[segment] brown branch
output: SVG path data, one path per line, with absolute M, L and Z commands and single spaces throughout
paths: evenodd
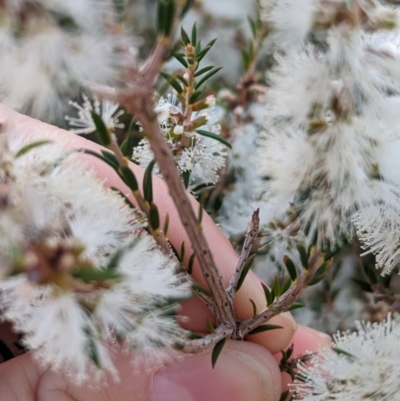
M 222 324 L 215 330 L 215 332 L 208 335 L 202 338 L 189 341 L 185 342 L 182 351 L 188 353 L 198 353 L 202 352 L 211 346 L 214 345 L 221 340 L 230 336 L 233 331 L 233 327 L 228 327 Z
M 236 290 L 237 285 L 242 273 L 244 267 L 249 257 L 250 252 L 255 241 L 257 237 L 259 229 L 259 208 L 253 213 L 251 222 L 247 231 L 246 236 L 238 262 L 233 276 L 226 290 L 229 298 L 233 302 L 234 297 Z
M 149 94 L 139 104 L 136 102 L 132 105 L 127 105 L 129 111 L 136 115 L 146 133 L 153 153 L 169 189 L 170 195 L 180 213 L 180 217 L 182 224 L 188 235 L 193 249 L 211 293 L 214 299 L 217 312 L 216 318 L 218 323 L 227 322 L 234 324 L 235 318 L 233 310 L 233 306 L 228 297 L 223 284 L 222 279 L 214 262 L 212 255 L 188 198 L 188 196 L 183 184 L 175 163 L 155 115 L 153 109 L 148 107 L 153 103 Z
M 308 270 L 304 270 L 298 279 L 288 291 L 279 297 L 269 306 L 254 317 L 242 321 L 237 334 L 238 338 L 242 339 L 250 332 L 266 322 L 276 315 L 287 311 L 293 303 L 297 300 L 308 284 L 313 278 L 315 273 L 321 265 L 323 258 L 319 251 L 316 249 L 310 258 L 309 268 Z

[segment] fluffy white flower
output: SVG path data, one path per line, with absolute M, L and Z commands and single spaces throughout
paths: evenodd
M 305 382 L 299 382 L 295 384 L 298 399 L 306 401 L 318 401 L 333 400 L 348 401 L 377 400 L 382 401 L 397 400 L 399 395 L 400 374 L 398 369 L 400 358 L 400 324 L 398 318 L 393 319 L 389 314 L 387 321 L 380 323 L 358 323 L 357 332 L 339 334 L 334 337 L 333 349 L 329 348 L 320 349 L 318 353 L 312 357 L 310 366 L 300 365 L 300 373 Z
M 318 0 L 260 0 L 261 12 L 261 18 L 266 22 L 273 25 L 274 30 L 275 40 L 283 46 L 300 45 L 304 42 L 312 27 L 313 19 Z
M 394 65 L 398 65 L 397 51 L 388 49 L 387 42 L 393 41 L 396 49 L 399 33 L 388 35 L 377 29 L 371 34 L 365 34 L 362 26 L 331 19 L 341 8 L 350 15 L 354 11 L 342 2 L 335 1 L 316 2 L 309 0 L 308 7 L 318 5 L 315 18 L 327 18 L 322 37 L 316 38 L 317 44 L 306 44 L 301 48 L 286 49 L 277 59 L 278 64 L 268 76 L 272 86 L 266 97 L 267 121 L 259 153 L 261 174 L 267 178 L 263 195 L 269 206 L 271 216 L 282 219 L 289 210 L 296 213 L 301 227 L 311 241 L 334 246 L 344 239 L 352 239 L 354 230 L 350 221 L 354 212 L 386 200 L 377 197 L 376 181 L 399 182 L 394 173 L 395 157 L 389 147 L 398 143 L 400 134 L 397 128 L 399 121 L 397 111 L 400 77 Z M 365 12 L 370 23 L 383 20 L 381 11 L 363 2 L 356 2 Z M 283 14 L 283 8 L 275 7 L 276 12 Z
M 177 325 L 175 301 L 190 296 L 191 292 L 187 277 L 176 273 L 177 265 L 158 248 L 154 240 L 143 231 L 144 226 L 139 213 L 130 209 L 122 197 L 111 190 L 104 188 L 102 184 L 76 154 L 66 156 L 63 145 L 47 144 L 30 150 L 27 154 L 16 159 L 8 166 L 9 172 L 1 177 L 0 184 L 10 187 L 10 210 L 0 210 L 0 256 L 4 273 L 4 260 L 7 269 L 16 274 L 16 278 L 0 277 L 0 303 L 2 316 L 11 321 L 24 336 L 24 342 L 44 365 L 61 370 L 78 382 L 91 378 L 99 378 L 105 369 L 116 376 L 112 356 L 116 341 L 123 339 L 126 347 L 144 348 L 149 352 L 156 346 L 173 346 L 185 333 Z M 9 142 L 10 152 L 19 150 L 24 140 L 15 135 Z M 11 224 L 10 228 L 19 227 L 15 234 L 3 224 Z M 3 214 L 10 216 L 11 222 L 3 219 Z
M 2 57 L 0 69 L 0 90 L 2 101 L 13 107 L 36 116 L 49 118 L 55 112 L 60 111 L 62 98 L 69 95 L 80 85 L 90 83 L 111 83 L 115 81 L 116 62 L 113 47 L 118 39 L 107 34 L 104 22 L 104 15 L 109 12 L 109 1 L 77 0 L 72 1 L 38 0 L 33 2 L 26 0 L 5 0 L 0 7 L 2 22 L 0 29 L 0 46 Z
M 124 128 L 124 124 L 119 123 L 119 117 L 125 113 L 122 109 L 117 112 L 119 104 L 106 100 L 99 101 L 98 99 L 94 98 L 92 104 L 86 95 L 82 95 L 84 101 L 82 106 L 76 102 L 69 102 L 73 107 L 78 110 L 78 118 L 66 116 L 65 118 L 69 123 L 69 125 L 77 128 L 72 128 L 71 131 L 77 134 L 88 134 L 94 132 L 96 129 L 91 113 L 94 112 L 101 117 L 106 126 L 109 130 L 113 131 L 117 128 Z
M 194 189 L 197 185 L 204 184 L 212 184 L 216 182 L 218 178 L 218 171 L 225 165 L 226 155 L 226 146 L 217 140 L 203 136 L 194 131 L 192 132 L 184 132 L 182 126 L 177 124 L 179 116 L 182 110 L 173 97 L 160 99 L 155 108 L 160 126 L 164 133 L 178 167 L 181 174 L 190 173 L 189 188 Z M 220 127 L 215 116 L 216 112 L 213 108 L 192 114 L 192 121 L 200 120 L 204 121 L 195 129 L 208 131 L 219 136 L 220 131 Z M 154 158 L 147 139 L 143 139 L 139 143 L 133 150 L 132 160 L 145 169 Z M 157 164 L 153 170 L 154 174 L 161 175 Z

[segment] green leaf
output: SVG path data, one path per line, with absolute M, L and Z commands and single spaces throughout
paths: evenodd
M 240 276 L 236 286 L 236 292 L 238 292 L 242 285 L 247 275 L 254 260 L 255 256 L 256 255 L 252 255 L 246 262 L 243 268 Z
M 79 149 L 80 152 L 93 156 L 101 160 L 107 164 L 111 167 L 119 174 L 119 166 L 112 161 L 107 157 L 106 157 L 103 155 L 88 149 Z
M 182 10 L 181 14 L 181 18 L 183 18 L 190 9 L 194 3 L 196 1 L 194 0 L 187 0 Z
M 166 15 L 166 20 L 164 30 L 164 35 L 166 36 L 170 36 L 172 29 L 174 21 L 175 15 L 175 0 L 167 0 Z
M 207 327 L 209 332 L 213 334 L 215 333 L 215 329 L 210 319 L 207 319 L 207 323 L 206 321 Z
M 151 162 L 150 162 L 145 171 L 143 179 L 143 188 L 144 198 L 147 202 L 152 203 L 153 199 L 153 195 L 152 176 L 152 171 L 154 167 L 155 163 L 155 159 Z
M 222 67 L 218 67 L 213 69 L 204 76 L 200 81 L 195 84 L 195 88 L 196 90 L 198 89 L 209 79 L 222 69 Z
M 241 50 L 242 59 L 244 67 L 244 70 L 247 71 L 250 65 L 250 59 L 248 54 L 246 50 L 244 49 Z
M 204 49 L 202 49 L 198 53 L 196 48 L 196 54 L 197 62 L 200 63 L 200 62 L 210 50 L 215 43 L 217 39 L 218 38 L 214 39 L 207 44 Z
M 253 335 L 267 331 L 272 330 L 278 329 L 282 329 L 283 327 L 278 325 L 268 324 L 264 325 L 262 325 L 251 331 L 246 335 Z
M 193 283 L 192 286 L 193 289 L 210 297 L 211 297 L 211 293 L 206 289 L 204 287 L 197 283 Z
M 186 189 L 188 188 L 190 181 L 191 171 L 186 171 L 182 172 L 182 177 L 185 188 Z
M 356 278 L 352 278 L 351 280 L 359 286 L 363 291 L 372 293 L 373 292 L 371 284 L 363 280 Z
M 263 283 L 261 284 L 264 291 L 266 302 L 267 306 L 273 303 L 273 300 L 271 292 L 269 288 Z
M 125 0 L 113 0 L 114 9 L 118 18 L 118 19 L 120 22 L 123 18 L 124 11 L 125 5 Z
M 100 142 L 103 146 L 108 147 L 111 143 L 111 136 L 109 130 L 105 124 L 101 116 L 96 113 L 92 111 L 91 114 L 92 119 L 95 125 L 98 138 Z
M 89 327 L 85 329 L 86 335 L 86 351 L 88 356 L 97 368 L 101 368 L 100 358 L 99 355 L 97 347 L 93 337 L 92 331 Z
M 355 356 L 347 351 L 342 349 L 335 346 L 334 347 L 333 345 L 332 350 L 339 355 L 343 355 L 352 360 L 356 360 L 357 359 L 356 356 Z
M 189 104 L 193 104 L 199 99 L 203 92 L 204 91 L 198 90 L 200 91 L 194 91 L 192 94 L 189 98 Z
M 163 230 L 164 237 L 165 235 L 166 237 L 168 232 L 169 226 L 169 215 L 167 212 L 165 219 Z
M 212 367 L 215 368 L 216 363 L 219 356 L 226 342 L 226 338 L 223 338 L 223 339 L 216 343 L 213 349 L 212 354 Z
M 188 45 L 190 43 L 190 39 L 188 35 L 184 29 L 182 25 L 181 28 L 181 38 L 184 45 Z
M 120 147 L 120 149 L 123 155 L 128 158 L 131 158 L 133 150 L 134 144 L 134 137 L 130 132 L 127 137 L 123 142 Z
M 157 206 L 153 203 L 150 204 L 149 215 L 149 223 L 152 229 L 154 230 L 158 230 L 160 225 L 160 221 L 159 214 Z
M 257 314 L 257 307 L 255 303 L 251 298 L 250 300 L 252 307 L 253 312 L 253 316 L 254 318 Z
M 216 67 L 212 66 L 208 66 L 206 67 L 205 67 L 196 72 L 194 76 L 197 77 L 213 69 L 214 68 Z
M 180 53 L 176 53 L 172 56 L 177 60 L 186 68 L 190 67 L 186 60 L 185 55 L 186 54 Z
M 285 255 L 284 260 L 285 265 L 289 274 L 289 275 L 293 282 L 294 281 L 297 279 L 297 271 L 295 266 L 293 262 L 289 257 Z
M 252 33 L 254 39 L 257 35 L 257 26 L 255 21 L 250 17 L 248 17 L 248 20 Z
M 179 262 L 180 260 L 181 264 L 184 258 L 185 252 L 185 242 L 183 241 L 181 245 L 180 253 L 179 258 Z
M 126 247 L 121 247 L 123 248 L 118 249 L 110 258 L 106 265 L 106 269 L 108 270 L 112 270 L 118 267 L 119 262 L 126 251 Z
M 180 95 L 183 91 L 183 89 L 177 80 L 173 77 L 167 73 L 161 71 L 160 74 Z
M 292 282 L 291 278 L 288 278 L 283 285 L 281 290 L 281 294 L 283 294 L 287 292 L 291 286 Z
M 133 191 L 137 191 L 139 187 L 137 180 L 132 170 L 128 167 L 127 166 L 123 166 L 120 170 L 121 170 L 122 177 L 125 184 Z
M 302 264 L 303 268 L 308 269 L 309 267 L 309 261 L 308 254 L 306 250 L 303 246 L 299 245 L 297 247 L 298 252 L 299 252 L 301 264 Z
M 288 311 L 290 311 L 304 307 L 305 305 L 299 302 L 294 302 L 288 309 Z
M 111 162 L 115 165 L 119 166 L 119 164 L 118 160 L 114 154 L 110 152 L 105 150 L 101 150 L 101 154 Z
M 52 143 L 52 141 L 48 140 L 36 140 L 38 141 L 34 141 L 21 148 L 15 155 L 15 157 L 16 159 L 20 157 L 29 152 L 29 151 L 41 146 Z
M 177 79 L 178 79 L 187 87 L 189 87 L 189 84 L 185 78 L 181 75 L 177 75 Z
M 83 267 L 72 272 L 72 276 L 77 279 L 79 279 L 87 283 L 95 281 L 99 282 L 109 280 L 116 280 L 121 278 L 121 273 L 116 272 L 112 269 L 98 269 L 87 267 Z
M 204 337 L 200 335 L 192 332 L 187 332 L 186 335 L 189 339 L 194 340 L 203 338 Z
M 173 24 L 175 12 L 175 0 L 158 0 L 158 34 L 165 36 L 169 36 L 171 32 Z
M 280 283 L 278 277 L 275 277 L 273 288 L 272 290 L 275 295 L 275 297 L 277 297 L 278 298 L 281 294 Z
M 197 27 L 195 22 L 192 28 L 191 38 L 191 42 L 193 46 L 196 46 L 197 40 Z
M 202 136 L 208 137 L 220 142 L 221 143 L 230 148 L 232 148 L 231 144 L 224 138 L 219 135 L 209 131 L 201 130 L 196 130 L 197 133 Z
M 192 253 L 192 254 L 189 259 L 188 264 L 188 274 L 191 275 L 192 275 L 194 262 L 195 257 L 195 253 Z

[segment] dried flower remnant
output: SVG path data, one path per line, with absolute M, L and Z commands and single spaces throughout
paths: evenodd
M 145 233 L 144 224 L 120 196 L 102 185 L 75 154 L 66 156 L 64 146 L 48 144 L 30 150 L 20 157 L 14 157 L 25 141 L 11 138 L 2 161 L 8 157 L 7 170 L 3 167 L 1 180 L 9 189 L 9 201 L 0 214 L 0 230 L 3 234 L 0 246 L 2 273 L 0 281 L 0 301 L 2 317 L 12 321 L 18 331 L 24 334 L 24 344 L 45 365 L 61 371 L 77 382 L 101 377 L 105 370 L 118 377 L 112 361 L 113 348 L 122 338 L 124 347 L 143 348 L 154 356 L 154 346 L 172 346 L 186 335 L 176 321 L 176 300 L 188 297 L 191 293 L 187 277 L 177 273 L 176 263 L 162 253 L 152 238 Z

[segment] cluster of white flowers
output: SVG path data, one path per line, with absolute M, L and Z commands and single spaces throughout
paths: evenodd
M 264 199 L 268 203 L 267 220 L 275 218 L 287 221 L 288 211 L 297 215 L 295 225 L 306 233 L 311 243 L 334 247 L 355 236 L 353 218 L 360 238 L 371 251 L 378 254 L 378 267 L 385 267 L 384 273 L 388 272 L 399 262 L 399 204 L 400 177 L 397 173 L 397 155 L 400 144 L 399 117 L 398 109 L 400 102 L 400 16 L 398 8 L 379 1 L 354 0 L 346 2 L 335 0 L 287 0 L 280 2 L 267 2 L 265 17 L 271 24 L 276 37 L 285 48 L 279 47 L 275 56 L 277 63 L 267 77 L 272 86 L 266 95 L 267 121 L 260 148 L 260 172 L 267 180 L 264 189 Z
M 320 349 L 311 359 L 309 366 L 303 365 L 299 367 L 301 380 L 297 381 L 294 386 L 296 394 L 296 398 L 305 401 L 318 401 L 333 400 L 348 401 L 369 400 L 390 401 L 399 399 L 400 385 L 400 373 L 399 369 L 400 355 L 400 322 L 398 317 L 393 318 L 389 315 L 387 321 L 380 323 L 357 323 L 357 332 L 339 334 L 334 337 L 333 347 Z
M 107 22 L 113 10 L 111 1 L 78 0 L 71 1 L 55 0 L 4 0 L 0 6 L 0 46 L 2 57 L 0 69 L 0 92 L 2 101 L 19 110 L 38 117 L 45 117 L 61 108 L 62 97 L 69 96 L 82 84 L 92 83 L 114 83 L 116 62 L 115 53 L 122 40 L 118 35 L 107 34 Z
M 200 135 L 196 130 L 204 130 L 216 135 L 220 135 L 220 127 L 214 107 L 215 99 L 211 97 L 205 100 L 205 108 L 198 112 L 192 113 L 191 125 L 194 125 L 193 130 L 186 132 L 183 125 L 179 124 L 182 111 L 178 101 L 173 96 L 159 100 L 155 108 L 160 126 L 164 133 L 173 155 L 177 163 L 181 175 L 190 174 L 189 189 L 192 189 L 201 184 L 212 184 L 216 182 L 218 178 L 218 171 L 225 165 L 226 155 L 226 146 L 215 139 Z M 145 168 L 154 158 L 147 139 L 142 139 L 138 146 L 134 148 L 132 160 Z M 158 175 L 162 175 L 156 166 L 153 172 Z
M 15 156 L 27 141 L 15 135 L 3 146 L 0 161 L 0 189 L 1 195 L 0 218 L 0 316 L 13 322 L 16 329 L 23 334 L 23 342 L 43 364 L 59 369 L 78 382 L 99 376 L 101 372 L 108 371 L 117 376 L 112 360 L 112 350 L 123 339 L 123 346 L 152 350 L 159 346 L 174 346 L 186 333 L 177 325 L 175 300 L 188 297 L 191 293 L 188 279 L 177 271 L 177 262 L 162 253 L 153 240 L 145 231 L 145 226 L 137 211 L 132 210 L 121 196 L 109 189 L 105 189 L 101 183 L 82 161 L 80 154 L 67 154 L 64 145 L 47 143 L 20 156 Z

